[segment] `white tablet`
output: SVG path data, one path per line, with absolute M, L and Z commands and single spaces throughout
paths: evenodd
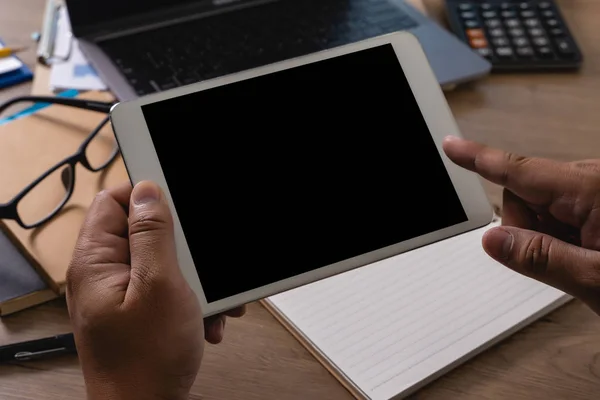
M 337 274 L 488 224 L 492 219 L 492 211 L 477 176 L 454 165 L 442 152 L 442 139 L 447 135 L 459 135 L 458 129 L 436 79 L 416 38 L 407 32 L 377 38 L 152 95 L 117 105 L 112 112 L 112 122 L 132 184 L 149 179 L 163 187 L 173 212 L 178 256 L 182 271 L 199 298 L 206 316 Z

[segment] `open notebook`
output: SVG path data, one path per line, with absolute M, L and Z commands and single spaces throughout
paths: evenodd
M 488 347 L 568 301 L 570 297 L 561 292 L 515 273 L 491 259 L 480 246 L 483 233 L 497 222 L 489 226 L 408 252 L 392 258 L 268 298 L 263 303 L 357 398 L 379 400 L 403 398 Z

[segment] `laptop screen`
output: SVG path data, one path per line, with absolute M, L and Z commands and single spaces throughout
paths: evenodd
M 208 301 L 212 302 L 466 221 L 467 217 L 391 44 L 382 46 L 146 105 L 142 110 Z
M 104 0 L 100 1 L 80 0 L 66 0 L 68 10 L 71 24 L 73 31 L 76 35 L 87 30 L 91 27 L 98 26 L 108 23 L 132 17 L 144 15 L 149 15 L 169 9 L 173 9 L 179 7 L 191 6 L 204 4 L 215 7 L 224 4 L 237 3 L 248 0 L 139 0 Z

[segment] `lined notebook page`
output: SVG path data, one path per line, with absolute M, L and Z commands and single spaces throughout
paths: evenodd
M 271 297 L 267 300 L 350 381 L 370 399 L 385 400 L 395 397 L 403 397 L 475 353 L 478 349 L 568 301 L 569 297 L 560 292 L 511 271 L 491 259 L 481 248 L 481 236 L 490 227 L 485 227 L 358 269 Z

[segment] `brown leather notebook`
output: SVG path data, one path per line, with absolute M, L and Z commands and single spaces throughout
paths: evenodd
M 16 120 L 0 127 L 0 167 L 3 172 L 0 179 L 0 204 L 9 201 L 29 184 L 54 165 L 77 151 L 84 140 L 106 115 L 100 113 L 53 105 L 45 108 L 30 116 Z M 15 221 L 4 221 L 8 230 L 20 243 L 22 248 L 34 265 L 46 277 L 51 288 L 59 294 L 64 293 L 66 273 L 77 237 L 88 208 L 96 194 L 106 188 L 128 181 L 128 177 L 120 155 L 106 170 L 99 172 L 91 172 L 79 164 L 75 170 L 74 192 L 62 211 L 53 219 L 36 229 L 23 229 Z M 47 179 L 29 194 L 26 201 L 19 204 L 20 212 L 38 216 L 51 209 L 64 197 L 65 190 L 60 178 Z M 104 101 L 112 101 L 112 97 L 109 93 L 91 92 L 81 97 Z M 101 145 L 90 146 L 88 156 L 98 158 L 107 150 L 102 147 L 102 141 L 95 141 Z M 112 145 L 112 131 L 109 126 L 101 134 L 107 147 Z

